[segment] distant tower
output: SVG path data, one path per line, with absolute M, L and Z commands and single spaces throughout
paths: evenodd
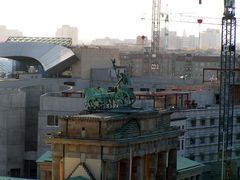
M 165 33 L 164 31 L 165 39 L 165 49 L 169 48 L 168 47 L 169 32 L 169 25 L 168 27 L 169 23 L 169 16 L 170 15 L 166 14 L 165 21 Z
M 159 54 L 160 38 L 160 8 L 161 4 L 160 0 L 153 0 L 152 5 L 152 29 L 151 46 L 151 51 L 152 55 L 156 55 Z
M 168 7 L 168 3 L 166 6 L 165 22 L 165 28 L 164 32 L 165 40 L 165 47 L 164 45 L 165 50 L 168 49 L 168 45 L 169 35 L 169 20 Z

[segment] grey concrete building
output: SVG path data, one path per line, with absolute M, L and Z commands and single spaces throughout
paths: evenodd
M 203 163 L 207 166 L 205 170 L 208 175 L 208 178 L 216 179 L 220 179 L 220 174 L 219 174 L 221 167 L 221 157 L 219 163 L 218 144 L 218 132 L 219 110 L 217 105 L 215 107 L 191 109 L 187 110 L 183 110 L 175 112 L 171 115 L 172 117 L 171 124 L 174 126 L 178 126 L 185 131 L 184 135 L 180 137 L 179 142 L 179 146 L 180 150 L 177 152 L 181 155 L 195 161 Z M 233 138 L 232 161 L 232 170 L 233 176 L 237 179 L 240 177 L 238 173 L 240 169 L 240 139 L 239 141 L 240 133 L 239 135 L 240 129 L 239 119 L 240 115 L 240 107 L 236 105 L 234 111 Z
M 190 79 L 195 81 L 202 82 L 203 80 L 203 74 L 205 79 L 206 80 L 217 80 L 218 75 L 216 70 L 210 70 L 203 72 L 204 68 L 220 68 L 220 56 L 210 56 L 202 55 L 186 54 L 164 53 L 160 54 L 158 58 L 152 58 L 149 54 L 137 53 L 121 53 L 120 56 L 121 65 L 126 67 L 130 75 L 134 77 L 147 77 L 145 76 L 153 77 L 153 76 L 170 79 L 178 79 L 176 80 L 185 79 L 183 80 Z
M 24 151 L 25 147 L 24 148 L 25 134 L 25 106 L 26 108 L 25 101 L 26 93 L 18 88 L 5 88 L 0 90 L 0 125 L 1 129 L 0 134 L 0 155 L 1 153 L 0 160 L 0 175 L 23 175 L 23 171 L 24 167 L 23 160 Z

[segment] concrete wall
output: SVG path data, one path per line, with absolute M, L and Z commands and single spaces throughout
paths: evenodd
M 202 107 L 214 105 L 215 104 L 215 100 L 214 93 L 211 89 L 211 91 L 200 91 L 192 92 L 191 95 L 191 99 L 194 100 L 195 100 L 195 101 L 198 105 L 198 107 Z
M 114 58 L 116 59 L 116 64 L 120 64 L 119 61 L 119 51 L 118 49 L 110 48 L 100 48 L 96 47 L 92 48 L 88 47 L 83 47 L 79 48 L 74 48 L 73 50 L 76 55 L 79 59 L 80 60 L 76 63 L 72 65 L 72 69 L 73 77 L 77 77 L 83 79 L 90 79 L 90 69 L 93 68 L 111 68 L 112 66 L 111 59 Z
M 25 119 L 25 92 L 10 88 L 6 90 L 2 89 L 0 93 L 0 130 L 1 128 L 0 135 L 0 155 L 1 153 L 0 160 L 0 175 L 5 176 L 9 173 L 11 168 L 20 168 L 23 175 L 23 171 L 24 167 L 23 165 L 24 151 L 24 147 Z
M 120 56 L 121 64 L 127 67 L 129 72 L 133 77 L 152 76 L 157 76 L 170 79 L 174 78 L 178 79 L 182 76 L 189 74 L 189 77 L 186 77 L 187 79 L 192 78 L 192 79 L 202 81 L 203 77 L 203 68 L 218 68 L 220 65 L 220 60 L 218 56 L 207 56 L 191 54 L 175 54 L 171 53 L 165 54 L 160 54 L 160 57 L 154 59 L 145 54 L 139 53 L 121 53 Z M 205 71 L 205 80 L 209 80 L 213 79 L 217 77 L 216 71 Z
M 39 78 L 35 79 L 27 79 L 29 80 L 21 79 L 22 80 L 10 79 L 12 80 L 7 79 L 4 81 L 0 81 L 0 129 L 1 127 L 0 136 L 0 175 L 6 176 L 11 174 L 9 174 L 10 169 L 21 169 L 21 176 L 23 176 L 25 167 L 24 166 L 25 160 L 32 160 L 34 164 L 37 157 L 38 131 L 38 114 L 40 102 L 40 96 L 46 92 L 61 91 L 69 89 L 69 87 L 64 86 L 64 82 L 74 82 L 75 84 L 74 89 L 83 88 L 89 86 L 89 81 L 83 81 L 80 79 L 46 79 Z M 62 104 L 68 105 L 70 105 L 62 101 Z M 26 171 L 28 168 L 29 170 L 33 167 L 26 167 Z
M 66 97 L 65 97 L 63 93 L 58 88 L 58 92 L 55 92 L 43 94 L 40 98 L 40 104 L 38 116 L 38 148 L 37 157 L 41 156 L 44 152 L 50 150 L 50 146 L 45 143 L 45 139 L 47 134 L 53 132 L 55 132 L 59 130 L 59 126 L 48 126 L 47 123 L 47 119 L 48 115 L 62 116 L 67 115 L 77 114 L 85 108 L 84 103 L 84 99 L 78 94 L 73 94 L 72 96 Z M 64 79 L 65 81 L 63 82 L 75 82 L 75 85 L 71 91 L 74 92 L 74 90 L 82 90 L 87 87 L 89 87 L 89 81 L 82 80 L 76 79 Z M 59 81 L 56 85 L 62 85 L 63 81 L 64 80 L 57 80 Z M 51 86 L 47 86 L 46 85 L 45 90 L 48 89 L 48 93 L 51 89 Z M 57 87 L 51 90 L 57 91 Z M 52 87 L 54 87 L 54 84 L 52 84 Z

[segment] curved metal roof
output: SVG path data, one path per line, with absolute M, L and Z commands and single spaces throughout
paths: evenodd
M 43 67 L 44 70 L 47 71 L 59 65 L 59 64 L 64 62 L 74 57 L 74 54 L 72 50 L 68 48 L 58 45 L 45 43 L 29 42 L 3 42 L 5 43 L 0 43 L 0 57 L 4 57 L 9 58 L 16 59 L 16 57 L 27 57 L 32 58 L 40 62 Z

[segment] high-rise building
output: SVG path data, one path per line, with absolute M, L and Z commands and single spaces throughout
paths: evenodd
M 174 31 L 169 31 L 168 40 L 168 49 L 181 49 L 181 39 L 178 35 L 177 37 L 177 33 Z M 164 42 L 166 41 L 164 40 L 163 40 Z
M 207 30 L 201 33 L 200 36 L 200 45 L 201 49 L 219 49 L 220 47 L 220 31 L 216 29 L 207 29 Z
M 22 36 L 22 32 L 18 30 L 11 29 L 7 29 L 6 26 L 1 25 L 0 28 L 0 42 L 3 42 L 7 40 L 7 38 L 9 38 L 11 36 Z
M 78 43 L 78 31 L 77 27 L 72 27 L 68 25 L 62 25 L 62 27 L 57 29 L 56 33 L 56 37 L 59 37 L 72 38 L 72 45 L 77 45 Z

